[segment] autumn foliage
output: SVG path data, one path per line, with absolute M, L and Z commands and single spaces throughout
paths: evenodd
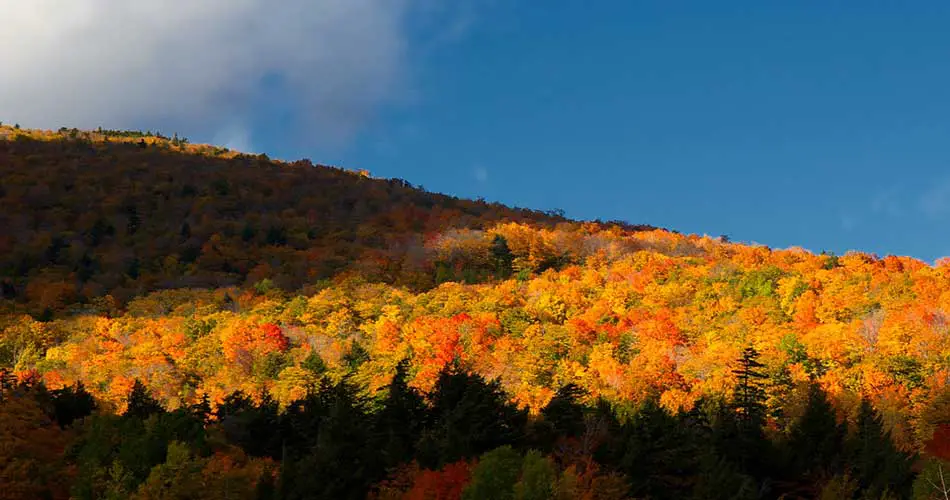
M 585 404 L 612 404 L 623 415 L 649 402 L 672 414 L 707 411 L 711 400 L 731 398 L 737 381 L 735 362 L 747 348 L 755 348 L 764 373 L 763 426 L 779 442 L 808 411 L 808 386 L 822 389 L 840 422 L 854 420 L 862 400 L 870 402 L 897 447 L 944 460 L 950 411 L 950 261 L 931 265 L 912 258 L 851 253 L 838 256 L 744 244 L 628 224 L 568 221 L 557 215 L 431 194 L 398 179 L 387 180 L 303 161 L 288 163 L 150 135 L 74 131 L 44 132 L 0 129 L 0 366 L 55 391 L 82 382 L 105 411 L 122 413 L 137 380 L 169 411 L 185 410 L 203 402 L 216 409 L 238 391 L 258 405 L 267 396 L 282 411 L 328 381 L 353 383 L 363 397 L 376 397 L 390 382 L 397 365 L 408 359 L 407 385 L 423 393 L 435 390 L 447 366 L 459 365 L 498 385 L 514 405 L 536 417 L 566 385 L 583 391 Z M 232 450 L 216 456 L 178 447 L 173 465 L 140 479 L 158 489 L 167 476 L 192 481 L 234 462 L 248 484 L 258 482 L 270 465 Z M 411 498 L 456 498 L 474 473 L 477 455 L 437 466 L 406 468 L 398 494 Z M 553 491 L 586 491 L 591 498 L 609 498 L 624 479 L 587 461 L 557 463 Z M 8 414 L 4 418 L 59 450 L 62 436 L 36 429 Z M 526 470 L 547 471 L 546 462 L 535 460 Z

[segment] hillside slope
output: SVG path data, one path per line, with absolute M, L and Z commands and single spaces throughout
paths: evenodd
M 186 141 L 130 132 L 29 131 L 0 126 L 0 277 L 3 297 L 31 304 L 33 314 L 58 310 L 110 294 L 120 303 L 149 290 L 190 287 L 250 286 L 266 278 L 285 290 L 296 290 L 350 270 L 373 280 L 424 289 L 434 285 L 434 265 L 425 249 L 427 240 L 450 228 L 482 229 L 500 221 L 528 222 L 547 226 L 568 221 L 555 215 L 429 193 L 400 180 L 373 179 L 367 174 L 311 164 L 306 160 L 286 164 L 210 146 L 189 145 Z
M 523 404 L 540 405 L 561 385 L 571 382 L 613 400 L 637 400 L 657 389 L 671 407 L 688 406 L 704 393 L 724 393 L 733 382 L 729 365 L 745 345 L 755 345 L 784 380 L 821 379 L 833 392 L 844 390 L 924 404 L 945 377 L 950 327 L 950 278 L 946 265 L 932 267 L 914 259 L 853 254 L 839 258 L 796 250 L 774 250 L 635 226 L 570 222 L 550 214 L 458 199 L 419 190 L 402 181 L 374 179 L 365 174 L 301 162 L 284 163 L 173 139 L 134 133 L 61 131 L 56 133 L 5 129 L 0 145 L 0 254 L 8 338 L 24 339 L 24 321 L 63 319 L 30 327 L 47 333 L 31 347 L 8 345 L 6 363 L 20 370 L 38 367 L 69 380 L 87 380 L 121 400 L 124 380 L 143 377 L 137 353 L 154 340 L 165 361 L 146 370 L 166 400 L 187 400 L 198 392 L 269 388 L 287 376 L 314 354 L 341 373 L 358 367 L 370 387 L 379 385 L 401 357 L 413 358 L 416 381 L 424 387 L 444 363 L 460 356 L 490 378 L 499 377 Z M 259 352 L 244 346 L 262 323 L 278 325 L 291 342 L 278 363 L 267 348 Z M 214 332 L 214 345 L 165 343 Z M 100 342 L 121 334 L 121 344 L 106 349 Z M 186 358 L 204 367 L 189 367 Z
M 334 464 L 380 455 L 376 433 L 404 432 L 404 414 L 417 405 L 418 425 L 394 455 L 350 490 L 354 499 L 388 476 L 384 489 L 463 487 L 494 454 L 542 448 L 569 486 L 580 480 L 591 496 L 565 492 L 560 498 L 688 498 L 732 498 L 750 483 L 805 499 L 848 486 L 852 473 L 869 498 L 889 498 L 881 488 L 909 494 L 913 452 L 925 451 L 924 480 L 950 455 L 950 260 L 930 265 L 915 259 L 853 252 L 841 257 L 745 244 L 639 226 L 568 221 L 556 215 L 429 194 L 403 182 L 299 162 L 289 164 L 165 138 L 126 132 L 24 131 L 0 127 L 0 262 L 4 299 L 0 300 L 0 419 L 46 437 L 49 446 L 26 447 L 53 465 L 73 434 L 31 415 L 89 414 L 92 408 L 71 391 L 90 392 L 101 409 L 75 442 L 94 451 L 80 457 L 77 482 L 91 499 L 121 486 L 144 491 L 177 483 L 161 475 L 186 469 L 163 466 L 166 451 L 215 477 L 220 466 L 259 478 L 280 476 L 299 481 L 292 468 L 272 466 L 285 455 L 282 439 L 314 445 L 291 453 L 291 462 L 312 453 L 327 477 L 343 477 Z M 169 419 L 193 419 L 215 439 L 153 437 L 163 405 Z M 750 438 L 777 459 L 762 469 L 743 452 Z M 327 423 L 344 428 L 334 449 L 312 430 Z M 13 380 L 45 386 L 35 398 L 3 399 L 19 390 Z M 139 434 L 158 440 L 154 457 L 134 458 Z M 133 479 L 107 479 L 120 461 L 137 468 Z M 751 385 L 736 374 L 740 365 L 758 372 Z M 717 497 L 707 489 L 724 485 Z M 819 467 L 812 458 L 827 453 Z

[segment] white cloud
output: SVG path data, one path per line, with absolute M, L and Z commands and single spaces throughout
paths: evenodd
M 413 0 L 168 0 L 153 2 L 133 0 L 10 0 L 3 4 L 0 26 L 0 120 L 45 128 L 71 127 L 150 128 L 207 136 L 238 134 L 252 125 L 255 107 L 266 106 L 272 97 L 261 86 L 261 80 L 271 76 L 280 81 L 281 93 L 287 96 L 309 139 L 329 143 L 348 140 L 380 106 L 399 99 L 407 85 L 409 43 L 408 22 Z

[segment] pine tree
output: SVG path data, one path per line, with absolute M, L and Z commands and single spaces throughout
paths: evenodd
M 695 498 L 760 498 L 766 494 L 775 468 L 773 447 L 761 428 L 743 424 L 734 406 L 721 399 L 702 400 L 694 411 L 699 414 L 699 422 L 701 427 L 700 456 L 700 470 L 694 494 Z
M 128 403 L 126 411 L 123 415 L 144 420 L 154 414 L 164 413 L 165 409 L 159 402 L 150 395 L 147 389 L 141 381 L 136 379 L 131 392 L 128 397 Z
M 504 237 L 500 235 L 496 235 L 492 241 L 491 250 L 492 257 L 495 269 L 496 276 L 503 278 L 507 278 L 511 276 L 513 271 L 513 265 L 514 257 Z
M 282 461 L 281 495 L 288 500 L 305 499 L 365 499 L 370 486 L 384 477 L 377 450 L 370 448 L 371 426 L 367 399 L 360 395 L 360 388 L 345 378 L 336 385 L 322 384 L 318 398 L 323 402 L 314 444 L 306 454 L 297 459 L 288 458 Z
M 305 397 L 291 402 L 285 410 L 280 419 L 282 442 L 281 456 L 283 461 L 297 459 L 307 454 L 315 446 L 321 427 L 321 423 L 328 411 L 328 402 L 325 397 L 330 382 L 325 378 L 320 381 L 319 387 L 310 387 Z
M 73 386 L 52 391 L 51 395 L 53 402 L 54 418 L 61 427 L 65 427 L 70 426 L 76 420 L 89 416 L 95 410 L 96 406 L 94 398 L 85 389 L 82 383 L 80 382 Z
M 791 471 L 798 478 L 826 477 L 843 472 L 843 439 L 845 435 L 845 428 L 837 420 L 835 409 L 820 386 L 812 382 L 807 389 L 807 405 L 801 418 L 792 425 L 788 443 L 788 452 L 790 456 Z
M 849 457 L 848 463 L 852 468 L 852 475 L 867 498 L 880 498 L 886 491 L 906 497 L 912 483 L 913 475 L 910 469 L 912 462 L 911 457 L 897 449 L 891 439 L 890 433 L 884 429 L 881 417 L 874 409 L 867 399 L 863 399 L 856 419 L 854 431 L 845 442 Z
M 691 483 L 697 472 L 699 455 L 698 438 L 694 424 L 687 415 L 672 416 L 658 403 L 658 399 L 654 396 L 647 399 L 630 419 L 621 425 L 619 431 L 611 431 L 607 442 L 598 453 L 598 462 L 611 466 L 626 475 L 631 488 L 630 493 L 637 498 L 673 499 L 685 497 L 691 489 Z
M 375 448 L 380 452 L 387 467 L 392 467 L 411 461 L 416 443 L 419 439 L 427 416 L 427 409 L 422 395 L 407 383 L 409 362 L 404 360 L 397 365 L 396 372 L 389 386 L 381 410 L 374 416 L 374 434 Z
M 249 455 L 259 457 L 269 457 L 273 459 L 280 459 L 282 455 L 282 439 L 279 410 L 279 405 L 268 392 L 263 392 L 260 397 L 260 404 L 255 404 L 250 397 L 239 391 L 228 396 L 222 404 L 217 407 L 216 414 L 220 426 L 229 442 L 241 447 Z
M 585 418 L 590 412 L 579 400 L 587 393 L 583 389 L 572 383 L 560 388 L 546 406 L 540 410 L 540 419 L 533 419 L 529 432 L 532 447 L 548 452 L 552 451 L 560 439 L 581 437 L 585 430 Z
M 203 423 L 207 423 L 212 415 L 212 410 L 210 404 L 210 400 L 207 394 L 204 394 L 198 402 L 190 406 L 189 409 L 190 414 L 197 420 Z
M 729 413 L 720 413 L 713 423 L 713 443 L 718 453 L 734 464 L 741 473 L 750 475 L 763 479 L 771 473 L 771 446 L 764 434 L 763 428 L 765 423 L 766 409 L 765 405 L 766 397 L 763 382 L 767 377 L 762 371 L 764 365 L 758 361 L 759 352 L 751 346 L 744 349 L 738 361 L 739 367 L 732 372 L 738 376 Z
M 745 348 L 738 362 L 740 367 L 732 372 L 739 378 L 734 392 L 733 405 L 738 415 L 738 419 L 742 426 L 748 429 L 761 428 L 765 414 L 764 402 L 766 397 L 761 381 L 768 377 L 760 370 L 766 366 L 758 361 L 759 352 L 752 346 Z
M 512 445 L 522 442 L 528 413 L 517 408 L 503 391 L 498 381 L 486 382 L 481 376 L 463 371 L 457 364 L 450 364 L 440 374 L 434 389 L 429 395 L 432 406 L 431 412 L 432 418 L 420 441 L 418 459 L 423 466 L 433 468 L 465 458 L 470 458 L 508 443 Z
M 551 400 L 541 411 L 544 420 L 552 425 L 554 432 L 559 436 L 574 437 L 580 435 L 584 430 L 584 424 L 586 409 L 584 405 L 580 403 L 580 399 L 585 395 L 585 390 L 575 384 L 571 383 L 560 388 Z

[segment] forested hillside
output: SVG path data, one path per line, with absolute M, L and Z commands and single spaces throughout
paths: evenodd
M 282 163 L 212 147 L 190 145 L 184 140 L 110 131 L 91 133 L 68 130 L 52 133 L 21 131 L 8 127 L 0 130 L 0 161 L 3 183 L 0 200 L 0 267 L 4 297 L 58 312 L 67 306 L 111 294 L 119 303 L 151 290 L 188 287 L 249 286 L 265 278 L 290 291 L 351 270 L 372 279 L 419 289 L 433 286 L 432 262 L 425 254 L 426 241 L 451 228 L 481 229 L 503 220 L 551 224 L 564 221 L 556 216 L 428 193 L 400 180 L 373 179 L 364 171 L 352 172 L 305 162 Z
M 401 181 L 300 162 L 284 163 L 148 134 L 65 131 L 47 133 L 3 127 L 0 131 L 0 281 L 0 365 L 4 370 L 0 423 L 0 482 L 21 488 L 5 498 L 224 498 L 654 498 L 944 498 L 943 478 L 950 455 L 950 263 L 852 253 L 840 256 L 758 246 L 622 223 L 576 222 L 551 214 L 430 194 Z

